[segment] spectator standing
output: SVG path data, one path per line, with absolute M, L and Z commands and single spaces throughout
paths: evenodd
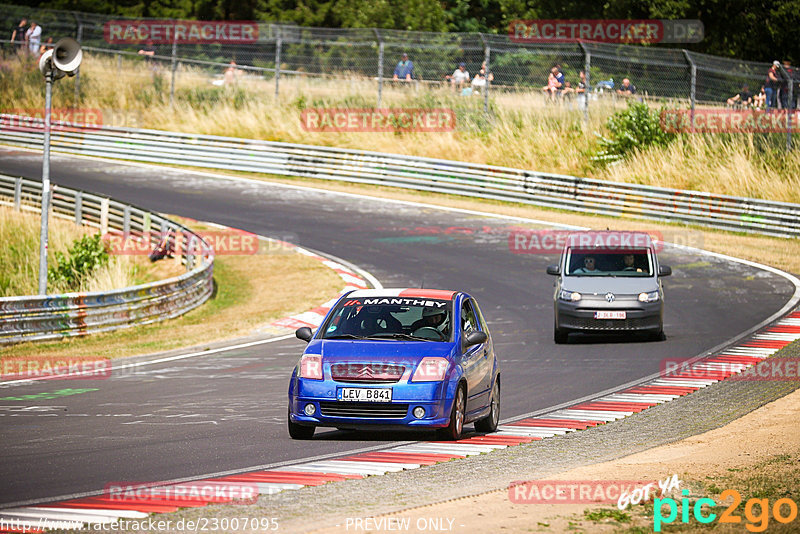
M 26 31 L 25 36 L 25 40 L 28 44 L 29 52 L 34 55 L 38 53 L 41 41 L 42 28 L 36 22 L 32 21 L 31 22 L 30 28 Z
M 484 61 L 479 72 L 477 73 L 472 81 L 472 85 L 473 89 L 477 91 L 481 90 L 487 85 L 487 81 L 491 83 L 494 79 L 494 76 L 492 72 L 487 73 L 485 60 Z
M 625 96 L 630 96 L 636 93 L 636 87 L 632 84 L 628 78 L 624 78 L 621 85 L 617 90 L 616 93 Z
M 731 107 L 749 107 L 753 102 L 753 95 L 749 91 L 748 85 L 743 85 L 741 91 L 737 94 L 732 97 L 727 99 L 727 105 Z
M 767 73 L 764 86 L 766 97 L 766 110 L 768 111 L 777 106 L 776 98 L 776 94 L 779 84 L 778 68 L 777 67 L 778 63 L 776 60 L 770 67 Z
M 17 51 L 20 52 L 25 49 L 26 32 L 27 28 L 27 20 L 23 18 L 15 29 L 12 31 L 11 40 L 16 48 Z
M 412 61 L 408 59 L 408 53 L 403 53 L 400 60 L 397 65 L 394 71 L 393 76 L 393 80 L 397 80 L 410 81 L 413 79 L 413 70 L 414 66 Z
M 469 82 L 470 78 L 469 72 L 466 69 L 466 65 L 462 61 L 458 66 L 452 75 L 447 75 L 446 77 L 450 82 L 453 90 L 459 90 L 463 87 Z

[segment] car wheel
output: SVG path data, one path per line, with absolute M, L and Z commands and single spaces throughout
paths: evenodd
M 297 424 L 292 422 L 291 418 L 289 413 L 287 416 L 289 434 L 292 439 L 305 440 L 311 439 L 315 432 L 315 426 L 306 426 Z
M 480 432 L 488 433 L 495 432 L 497 429 L 499 421 L 500 401 L 500 384 L 497 378 L 492 391 L 492 395 L 490 403 L 490 412 L 488 416 L 475 422 L 475 429 Z
M 554 342 L 557 344 L 563 344 L 568 342 L 568 336 L 569 332 L 567 330 L 558 328 L 554 322 Z
M 456 440 L 460 439 L 462 434 L 465 415 L 466 399 L 464 387 L 460 385 L 457 390 L 450 416 L 450 424 L 445 428 L 440 430 L 440 433 L 444 439 L 451 440 Z
M 652 341 L 662 341 L 667 340 L 662 327 L 657 333 L 651 335 L 653 336 L 651 337 Z

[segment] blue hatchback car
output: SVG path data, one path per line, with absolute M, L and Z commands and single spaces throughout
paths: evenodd
M 309 343 L 292 374 L 289 388 L 288 431 L 293 439 L 311 439 L 317 427 L 335 427 L 341 429 L 372 429 L 401 428 L 426 430 L 437 429 L 444 439 L 459 439 L 466 423 L 474 422 L 477 431 L 495 432 L 499 419 L 500 397 L 500 374 L 488 327 L 476 300 L 464 292 L 424 289 L 355 290 L 343 295 L 330 310 L 315 334 L 308 328 L 297 329 L 296 336 Z

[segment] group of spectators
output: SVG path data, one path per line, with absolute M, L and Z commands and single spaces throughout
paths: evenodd
M 459 91 L 464 95 L 479 91 L 489 82 L 494 81 L 494 74 L 487 69 L 486 62 L 483 62 L 479 71 L 472 79 L 465 63 L 461 62 L 457 67 L 452 74 L 445 75 L 445 79 L 450 83 L 451 88 L 455 91 Z M 412 81 L 414 78 L 414 66 L 407 53 L 403 53 L 393 72 L 393 81 Z
M 572 83 L 566 80 L 560 64 L 557 64 L 552 67 L 548 76 L 547 85 L 541 88 L 547 99 L 554 100 L 557 98 L 567 98 L 576 95 L 581 95 L 585 94 L 587 87 L 585 71 L 581 70 L 579 74 L 579 80 L 577 86 L 573 88 Z
M 42 43 L 42 27 L 34 21 L 30 21 L 30 25 L 24 17 L 17 26 L 13 30 L 11 36 L 11 40 L 18 53 L 28 53 L 34 55 L 41 55 L 48 47 L 52 45 L 52 37 L 49 37 L 45 43 Z
M 783 60 L 782 65 L 785 75 L 781 71 L 781 64 L 775 60 L 768 70 L 765 80 L 758 94 L 751 94 L 748 85 L 743 85 L 741 91 L 732 97 L 727 99 L 727 105 L 734 108 L 771 109 L 796 109 L 800 95 L 800 74 L 791 65 L 791 61 Z M 793 85 L 791 103 L 789 97 L 790 85 Z

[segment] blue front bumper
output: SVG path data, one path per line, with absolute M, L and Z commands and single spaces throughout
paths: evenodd
M 403 427 L 412 428 L 439 428 L 448 426 L 455 387 L 450 387 L 448 382 L 427 382 L 411 383 L 403 381 L 387 384 L 346 383 L 329 380 L 312 380 L 293 377 L 290 384 L 289 399 L 289 418 L 294 423 L 313 426 L 352 428 Z M 343 387 L 370 388 L 392 388 L 392 403 L 370 403 L 338 402 L 337 397 L 337 389 Z M 391 416 L 374 416 L 366 411 L 383 406 L 394 412 Z M 336 413 L 342 409 L 346 409 L 351 412 L 358 412 L 360 406 L 364 406 L 364 414 L 343 416 Z M 315 411 L 312 416 L 305 415 L 304 410 L 308 403 L 314 404 Z M 415 417 L 412 412 L 417 407 L 422 407 L 426 414 L 421 418 Z M 402 410 L 404 404 L 406 409 Z

